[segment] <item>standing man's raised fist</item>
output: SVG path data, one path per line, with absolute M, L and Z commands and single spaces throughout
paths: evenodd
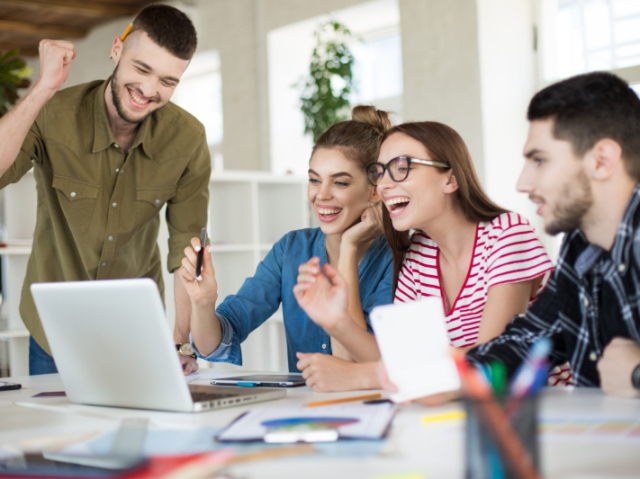
M 51 95 L 61 88 L 68 76 L 69 70 L 71 63 L 76 56 L 76 52 L 72 43 L 68 41 L 60 40 L 50 40 L 44 39 L 40 41 L 39 48 L 40 72 L 38 80 L 34 88 L 44 89 L 49 91 Z

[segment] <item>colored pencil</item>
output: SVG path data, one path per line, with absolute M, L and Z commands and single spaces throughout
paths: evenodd
M 461 355 L 455 354 L 453 356 L 459 371 L 464 393 L 474 410 L 476 416 L 481 423 L 492 436 L 502 455 L 511 465 L 518 476 L 522 479 L 541 479 L 534 466 L 529 455 L 507 418 L 492 392 L 489 384 L 483 377 L 481 372 L 469 366 L 465 359 Z
M 130 32 L 132 28 L 132 24 L 129 24 L 125 31 L 121 37 L 121 41 L 124 41 L 127 36 Z
M 370 395 L 359 396 L 344 398 L 313 402 L 308 403 L 303 406 L 308 407 L 312 407 L 328 405 L 341 403 L 355 401 L 365 400 L 379 398 L 381 397 L 381 394 L 372 394 Z

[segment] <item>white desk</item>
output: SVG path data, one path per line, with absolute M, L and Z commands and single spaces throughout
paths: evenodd
M 376 449 L 375 445 L 360 448 L 345 444 L 324 453 L 234 466 L 229 471 L 241 478 L 350 478 L 382 478 L 403 473 L 419 473 L 430 479 L 464 477 L 463 421 L 453 421 L 425 424 L 420 421 L 423 415 L 460 409 L 459 403 L 431 409 L 416 405 L 400 408 L 387 440 L 380 444 L 377 455 L 365 455 Z M 35 394 L 45 391 L 61 391 L 62 385 L 58 375 L 11 378 L 24 386 L 21 390 L 0 392 L 0 445 L 49 436 L 97 431 L 104 432 L 114 431 L 123 417 L 146 417 L 155 422 L 175 427 L 187 425 L 221 428 L 250 407 L 237 407 L 196 414 L 184 414 L 87 406 L 71 404 L 66 398 L 31 398 Z M 545 478 L 640 478 L 640 437 L 622 439 L 613 431 L 609 434 L 541 434 L 542 471 Z M 640 401 L 606 397 L 598 390 L 583 389 L 575 390 L 551 389 L 544 393 L 540 414 L 545 419 L 562 417 L 571 419 L 602 418 L 609 420 L 640 419 Z M 288 390 L 288 398 L 259 404 L 263 406 L 298 406 L 308 401 L 351 396 L 358 393 L 342 393 L 320 394 L 303 387 Z M 25 402 L 35 407 L 26 407 Z

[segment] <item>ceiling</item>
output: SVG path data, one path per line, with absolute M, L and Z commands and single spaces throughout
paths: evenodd
M 44 38 L 53 39 L 77 39 L 86 36 L 93 27 L 120 17 L 134 15 L 144 6 L 156 0 L 0 0 L 0 53 L 16 48 L 20 49 L 20 56 L 37 56 L 39 41 Z

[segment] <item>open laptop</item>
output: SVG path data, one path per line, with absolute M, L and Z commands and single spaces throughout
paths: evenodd
M 44 283 L 32 284 L 31 291 L 68 398 L 73 402 L 96 405 L 187 412 L 203 411 L 276 399 L 287 395 L 283 389 L 248 389 L 232 387 L 187 385 L 165 318 L 165 313 L 157 286 L 150 278 L 114 280 Z

